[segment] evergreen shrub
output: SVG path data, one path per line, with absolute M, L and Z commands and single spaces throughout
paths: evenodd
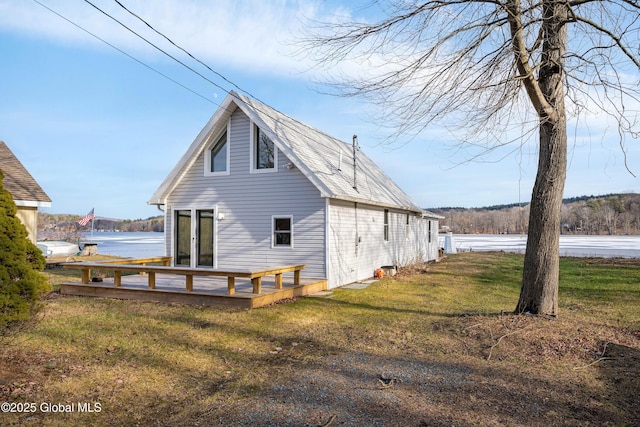
M 34 243 L 29 240 L 27 231 L 25 227 L 16 215 L 17 208 L 10 193 L 4 189 L 2 181 L 4 177 L 0 170 L 0 332 L 16 322 L 28 319 L 40 298 L 44 293 L 49 292 L 51 288 L 46 278 L 40 271 L 44 269 L 45 263 L 44 256 Z

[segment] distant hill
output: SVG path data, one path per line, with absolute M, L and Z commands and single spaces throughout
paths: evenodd
M 568 198 L 563 200 L 562 216 L 562 233 L 584 234 L 640 235 L 640 195 L 635 193 L 622 193 L 596 196 L 584 196 Z M 529 202 L 490 206 L 479 208 L 441 207 L 427 209 L 445 217 L 441 224 L 456 233 L 480 233 L 485 234 L 526 233 L 528 226 Z
M 529 201 L 525 202 L 506 204 L 467 208 L 459 207 L 447 207 L 427 208 L 427 210 L 432 211 L 444 212 L 450 210 L 463 210 L 467 209 L 476 210 L 498 210 L 507 209 L 515 207 L 523 207 L 529 205 Z M 563 204 L 567 205 L 576 202 L 584 201 L 592 199 L 603 199 L 622 196 L 639 196 L 634 193 L 614 193 L 611 194 L 595 196 L 593 195 L 589 196 L 585 195 L 576 197 L 567 198 L 563 199 Z

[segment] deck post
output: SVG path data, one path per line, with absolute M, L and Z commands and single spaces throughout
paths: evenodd
M 228 295 L 235 295 L 235 277 L 231 276 L 228 276 Z
M 156 286 L 155 279 L 155 272 L 150 271 L 148 274 L 148 285 L 149 289 L 155 289 L 155 284 Z
M 91 271 L 92 270 L 87 268 L 82 270 L 82 283 L 84 284 L 88 284 L 90 280 Z
M 283 282 L 283 278 L 282 273 L 280 273 L 275 275 L 275 289 L 282 289 Z
M 192 292 L 193 290 L 193 275 L 188 275 L 187 273 L 186 278 L 186 288 L 187 292 Z
M 114 270 L 114 287 L 120 287 L 121 285 L 121 271 L 116 270 L 115 272 Z
M 294 271 L 294 285 L 298 286 L 299 284 L 300 286 L 301 276 L 301 269 L 300 271 L 299 269 Z
M 254 277 L 256 278 L 252 278 L 251 280 L 253 287 L 253 293 L 256 294 L 260 294 L 261 292 L 261 283 L 262 277 Z

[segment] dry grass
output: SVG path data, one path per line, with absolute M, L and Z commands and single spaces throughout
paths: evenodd
M 508 314 L 516 304 L 522 256 L 505 254 L 466 253 L 420 268 L 381 281 L 363 290 L 338 290 L 329 298 L 307 298 L 252 311 L 223 311 L 197 307 L 51 295 L 36 322 L 4 340 L 0 370 L 0 402 L 37 403 L 36 413 L 1 413 L 2 425 L 279 425 L 483 425 L 640 425 L 640 404 L 637 399 L 640 385 L 640 260 L 615 263 L 593 260 L 562 260 L 561 315 L 556 319 Z M 73 413 L 43 413 L 38 406 L 42 403 L 77 404 Z M 78 413 L 77 402 L 100 403 L 101 413 Z M 49 271 L 52 282 L 67 271 Z

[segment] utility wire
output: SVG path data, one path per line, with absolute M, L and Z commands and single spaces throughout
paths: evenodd
M 153 26 L 144 19 L 134 12 L 129 9 L 118 0 L 114 0 L 118 5 L 130 14 L 136 18 L 153 31 L 157 34 L 162 37 L 175 47 L 182 51 L 194 60 L 222 79 L 250 97 L 258 100 L 258 98 L 242 88 L 232 81 L 220 73 L 216 71 L 204 62 L 193 55 L 188 51 L 176 43 L 166 35 L 159 31 Z
M 89 31 L 37 0 L 33 1 L 76 27 L 118 51 L 142 65 L 207 101 L 219 107 L 221 105 L 213 101 L 198 93 L 170 77 L 157 70 Z M 136 32 L 120 21 L 107 13 L 88 0 L 83 0 L 88 4 L 136 36 L 141 39 L 154 48 L 227 94 L 230 94 L 230 91 L 216 83 L 199 72 L 167 52 Z M 192 58 L 201 63 L 208 69 L 228 82 L 260 103 L 266 105 L 266 104 L 253 96 L 247 91 L 243 89 L 206 65 L 182 48 L 176 45 L 160 32 L 152 28 L 154 32 L 158 33 L 164 38 L 168 40 L 175 46 L 185 52 Z M 332 139 L 337 139 L 313 127 L 297 120 L 272 107 L 268 107 L 311 130 L 322 134 Z M 277 123 L 279 119 L 255 105 L 252 107 Z M 285 127 L 298 134 L 306 137 L 306 135 L 298 129 L 280 121 L 280 126 Z M 341 153 L 336 148 L 327 145 L 316 140 L 315 143 L 335 153 Z M 139 17 L 147 26 L 152 27 Z
M 174 42 L 167 36 L 158 30 L 144 19 L 137 14 L 126 7 L 118 0 L 114 0 L 117 4 L 131 15 L 135 17 L 151 30 L 166 40 L 174 46 L 205 67 L 210 71 L 253 99 L 267 106 L 267 104 L 220 73 L 216 71 L 204 62 L 196 57 L 188 51 Z M 88 0 L 83 0 L 119 24 L 132 33 L 158 50 L 171 58 L 214 85 L 229 95 L 230 91 L 216 84 L 192 68 L 161 49 L 133 30 L 112 16 L 100 9 Z M 295 119 L 272 107 L 271 108 L 275 111 L 290 118 L 305 127 L 315 132 L 321 133 L 326 136 L 335 139 L 335 138 L 323 132 Z M 273 120 L 277 121 L 278 119 L 270 115 L 269 112 L 262 110 L 254 105 L 254 108 Z M 304 136 L 304 134 L 297 129 L 284 124 L 282 125 L 299 134 Z M 331 151 L 338 152 L 333 148 L 315 141 Z
M 112 44 L 67 18 L 61 14 L 42 3 L 38 0 L 32 0 L 36 3 L 71 24 L 77 28 L 109 46 L 131 59 L 135 61 L 141 65 L 163 77 L 208 102 L 218 106 L 220 105 L 181 83 L 167 75 L 145 63 L 131 55 L 123 50 Z
M 127 26 L 116 18 L 110 15 L 88 0 L 83 0 L 87 3 L 107 17 L 114 21 L 124 28 L 156 49 L 194 73 L 213 85 L 226 93 L 230 92 L 224 88 L 199 72 L 167 52 L 150 41 Z
M 33 1 L 81 30 L 97 39 L 149 69 L 205 100 L 219 107 L 222 105 L 209 99 L 159 71 L 89 31 L 37 0 Z M 153 47 L 229 95 L 230 91 L 214 82 L 194 69 L 157 46 L 139 34 L 89 1 L 89 0 L 84 1 L 90 5 Z M 118 0 L 114 0 L 128 12 L 143 22 L 155 32 L 164 38 L 177 48 L 184 52 L 190 57 L 224 80 L 249 96 L 259 103 L 268 106 L 266 104 L 219 73 L 194 56 L 183 48 L 177 45 L 163 34 L 158 31 L 141 18 L 122 5 Z M 331 139 L 337 139 L 311 126 L 297 120 L 272 107 L 269 107 L 278 113 L 307 128 L 315 132 L 322 134 Z M 252 107 L 277 123 L 280 119 L 272 115 L 268 112 L 256 105 L 252 105 Z M 314 142 L 326 149 L 335 153 L 341 154 L 342 150 L 338 149 L 315 140 Z M 305 133 L 296 128 L 280 121 L 280 125 L 287 128 L 300 135 L 306 137 Z M 365 173 L 365 178 L 368 183 L 368 177 Z M 344 142 L 345 148 L 348 148 Z

